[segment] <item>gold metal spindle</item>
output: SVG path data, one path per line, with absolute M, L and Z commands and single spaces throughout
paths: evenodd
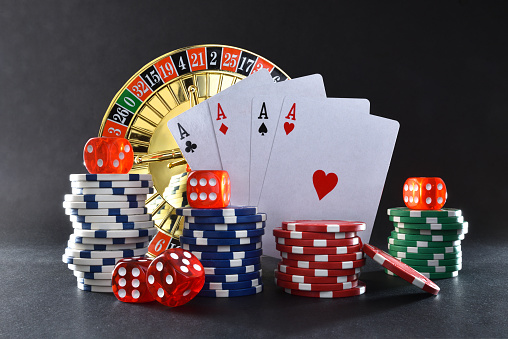
M 167 167 L 170 169 L 178 166 L 187 164 L 187 163 L 185 159 L 181 159 L 176 161 L 175 161 L 168 164 Z
M 134 160 L 135 164 L 139 164 L 153 162 L 158 162 L 172 159 L 176 159 L 183 158 L 183 156 L 179 148 L 169 150 L 152 153 L 141 156 L 137 156 Z
M 198 90 L 197 86 L 193 85 L 188 86 L 188 90 L 190 94 L 190 109 L 198 104 Z

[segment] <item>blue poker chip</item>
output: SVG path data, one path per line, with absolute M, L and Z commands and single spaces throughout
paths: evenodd
M 70 183 L 72 188 L 112 188 L 121 187 L 125 188 L 129 187 L 134 188 L 153 187 L 153 181 L 98 181 L 94 182 L 90 181 L 74 181 Z
M 223 239 L 215 238 L 197 238 L 181 236 L 179 237 L 181 244 L 205 245 L 243 245 L 261 242 L 261 236 L 254 237 L 236 238 L 227 238 Z
M 153 227 L 154 225 L 153 221 L 146 221 L 142 222 L 137 222 L 115 223 L 80 223 L 76 222 L 72 223 L 72 227 L 76 229 L 93 230 L 126 230 L 146 228 Z
M 116 265 L 117 262 L 123 258 L 95 258 L 91 259 L 87 258 L 86 259 L 82 258 L 78 258 L 70 257 L 64 254 L 63 256 L 62 254 L 62 261 L 67 264 L 82 265 L 103 266 L 112 265 Z
M 70 234 L 69 241 L 80 244 L 106 245 L 123 244 L 130 244 L 142 242 L 146 242 L 151 240 L 151 236 L 129 237 L 105 238 L 100 238 L 84 236 L 79 236 L 75 234 Z
M 74 271 L 87 272 L 97 273 L 106 272 L 110 273 L 114 271 L 115 265 L 82 265 L 68 264 L 68 268 Z
M 70 181 L 141 181 L 152 180 L 151 174 L 71 174 L 69 178 Z
M 260 262 L 260 257 L 254 257 L 250 258 L 243 259 L 221 260 L 200 260 L 201 264 L 205 267 L 216 267 L 216 268 L 220 267 L 224 268 L 245 266 L 259 264 Z
M 112 245 L 100 244 L 81 244 L 70 241 L 68 241 L 68 247 L 79 250 L 100 251 L 114 251 L 118 250 L 137 249 L 148 247 L 149 242 L 141 242 L 130 244 L 116 244 Z
M 107 216 L 117 216 L 126 215 L 143 214 L 147 214 L 147 208 L 143 207 L 136 208 L 103 208 L 99 209 L 77 208 L 65 208 L 65 214 L 70 215 L 75 215 L 84 216 L 88 215 Z
M 189 207 L 185 208 L 177 208 L 175 212 L 177 215 L 190 216 L 200 216 L 204 217 L 223 216 L 240 216 L 253 215 L 257 214 L 257 207 L 251 206 L 228 206 L 228 207 L 216 209 L 196 208 Z
M 72 188 L 72 194 L 79 195 L 86 195 L 90 194 L 103 195 L 129 195 L 150 194 L 154 192 L 154 189 L 150 187 L 144 188 Z
M 261 236 L 264 234 L 264 230 L 262 227 L 261 229 L 249 230 L 225 231 L 209 231 L 193 230 L 183 229 L 183 236 L 187 237 L 202 238 L 213 238 L 222 239 L 237 238 L 241 238 Z
M 200 260 L 221 260 L 242 259 L 262 256 L 262 249 L 257 249 L 249 251 L 225 252 L 201 252 L 193 251 L 192 254 L 196 256 Z
M 77 278 L 88 279 L 107 279 L 111 280 L 112 276 L 112 272 L 98 273 L 90 272 L 86 272 L 74 271 L 73 273 Z
M 203 245 L 181 244 L 182 248 L 189 251 L 206 252 L 228 252 L 245 251 L 249 251 L 261 248 L 261 242 L 253 244 L 241 245 L 220 245 L 216 246 L 212 245 Z
M 70 222 L 88 223 L 101 222 L 122 223 L 129 222 L 148 221 L 152 219 L 150 214 L 138 214 L 134 215 L 128 215 L 106 216 L 96 216 L 92 215 L 92 216 L 72 215 L 68 218 L 72 221 Z
M 73 194 L 66 194 L 64 197 L 64 201 L 69 202 L 119 202 L 130 201 L 134 202 L 136 201 L 140 201 L 144 202 L 148 196 L 145 194 L 117 195 L 88 194 L 83 195 Z
M 237 267 L 225 268 L 209 267 L 205 267 L 204 269 L 205 273 L 205 277 L 208 275 L 222 275 L 243 274 L 260 271 L 259 270 L 261 269 L 261 264 L 257 264 L 253 265 Z
M 140 201 L 135 201 L 113 202 L 94 202 L 96 201 L 88 202 L 85 201 L 81 202 L 75 202 L 63 201 L 63 208 L 78 209 L 100 209 L 123 208 L 141 208 L 145 207 L 145 201 L 144 200 Z
M 246 223 L 265 221 L 266 219 L 266 214 L 262 213 L 257 214 L 242 216 L 235 216 L 213 217 L 186 217 L 186 222 L 191 223 L 208 223 L 212 224 L 223 223 L 227 224 Z
M 83 237 L 96 238 L 130 238 L 139 237 L 152 236 L 157 233 L 157 228 L 153 227 L 144 229 L 122 230 L 92 230 L 74 229 L 74 235 Z
M 205 275 L 205 282 L 234 282 L 245 281 L 263 277 L 262 276 L 262 270 L 258 270 L 260 271 L 256 271 L 248 273 L 241 274 L 219 275 Z
M 249 288 L 251 287 L 255 287 L 262 284 L 262 279 L 260 278 L 255 278 L 255 279 L 238 282 L 205 282 L 203 289 L 208 290 L 236 290 Z
M 231 224 L 219 224 L 196 223 L 192 223 L 184 222 L 184 229 L 192 230 L 211 231 L 226 231 L 249 230 L 253 230 L 258 229 L 265 228 L 266 222 L 245 223 Z
M 202 289 L 198 295 L 198 296 L 211 297 L 237 297 L 242 296 L 253 295 L 262 292 L 263 288 L 263 284 L 257 286 L 244 289 L 230 290 L 208 290 Z

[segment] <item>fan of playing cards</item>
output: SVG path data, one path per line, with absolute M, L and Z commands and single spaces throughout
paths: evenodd
M 280 226 L 283 220 L 306 219 L 323 219 L 362 220 L 368 225 L 362 236 L 363 243 L 369 241 L 399 128 L 399 122 L 369 114 L 370 104 L 367 99 L 326 98 L 324 83 L 320 75 L 311 75 L 274 84 L 267 70 L 261 70 L 169 121 L 168 126 L 192 170 L 228 170 L 231 180 L 231 205 L 258 205 L 259 211 L 267 213 L 267 229 L 263 240 L 264 254 L 277 256 L 272 229 Z

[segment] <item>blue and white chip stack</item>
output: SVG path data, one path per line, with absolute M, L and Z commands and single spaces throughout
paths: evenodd
M 65 195 L 63 206 L 70 217 L 74 231 L 70 236 L 62 261 L 67 264 L 77 278 L 77 285 L 79 289 L 95 292 L 112 292 L 111 281 L 111 275 L 116 263 L 121 259 L 127 257 L 142 256 L 146 254 L 148 245 L 151 238 L 156 232 L 151 216 L 145 207 L 145 201 L 148 194 L 153 193 L 153 184 L 150 174 L 71 174 L 70 178 L 72 190 L 72 194 Z
M 179 237 L 182 249 L 188 250 L 200 260 L 205 269 L 205 284 L 198 296 L 219 297 L 233 297 L 251 295 L 261 292 L 263 288 L 261 264 L 262 246 L 261 238 L 264 233 L 266 214 L 257 213 L 257 208 L 248 206 L 231 206 L 226 208 L 217 209 L 185 208 L 177 208 L 175 214 L 185 216 L 183 234 Z

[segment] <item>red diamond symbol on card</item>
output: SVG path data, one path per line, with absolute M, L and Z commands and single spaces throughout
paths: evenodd
M 225 136 L 228 129 L 228 127 L 224 124 L 222 122 L 221 128 L 220 126 L 219 131 L 223 133 Z

